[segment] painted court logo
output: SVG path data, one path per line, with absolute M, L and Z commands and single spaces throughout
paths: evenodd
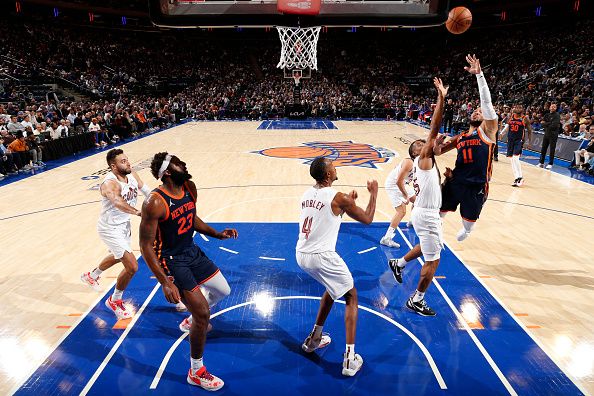
M 391 150 L 362 143 L 355 143 L 351 141 L 342 141 L 340 142 L 311 142 L 305 143 L 301 146 L 291 147 L 282 147 L 270 148 L 254 152 L 269 157 L 303 159 L 305 164 L 310 164 L 316 157 L 323 156 L 331 159 L 335 167 L 350 166 L 355 166 L 369 168 L 377 168 L 375 164 L 387 163 L 395 154 Z

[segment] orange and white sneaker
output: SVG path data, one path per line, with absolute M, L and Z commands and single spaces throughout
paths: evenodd
M 102 291 L 102 289 L 98 282 L 99 278 L 95 279 L 90 275 L 90 272 L 86 272 L 81 275 L 80 278 L 82 282 L 90 287 L 94 290 L 98 292 Z
M 220 389 L 224 386 L 224 382 L 219 378 L 211 374 L 207 371 L 205 366 L 204 366 L 198 370 L 194 373 L 192 373 L 192 369 L 188 370 L 187 382 L 192 385 L 198 386 L 208 391 L 215 391 Z
M 111 296 L 105 301 L 105 305 L 111 310 L 112 310 L 118 319 L 127 319 L 132 317 L 132 314 L 125 306 L 122 299 L 113 301 Z
M 186 318 L 179 324 L 179 328 L 182 332 L 189 333 L 192 323 L 192 317 L 190 314 L 190 316 Z M 213 327 L 210 323 L 209 323 L 207 327 L 207 333 L 211 331 Z
M 346 352 L 343 356 L 343 365 L 342 374 L 346 376 L 354 376 L 361 368 L 363 364 L 363 359 L 359 354 L 355 354 L 353 358 L 348 358 Z
M 323 348 L 331 343 L 331 336 L 327 333 L 322 333 L 320 340 L 314 340 L 310 334 L 306 339 L 302 345 L 302 349 L 307 353 L 311 353 L 317 349 Z

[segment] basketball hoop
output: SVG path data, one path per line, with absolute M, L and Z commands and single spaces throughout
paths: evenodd
M 276 68 L 289 69 L 304 69 L 309 68 L 317 70 L 317 44 L 321 26 L 301 28 L 299 27 L 285 27 L 277 26 L 281 43 L 281 56 Z M 294 80 L 298 83 L 298 79 Z

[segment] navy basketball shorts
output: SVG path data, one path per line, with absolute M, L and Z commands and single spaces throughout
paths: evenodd
M 172 277 L 175 285 L 181 290 L 195 291 L 199 286 L 209 280 L 219 272 L 218 268 L 205 254 L 198 246 L 193 245 L 180 254 L 175 256 L 164 256 L 165 264 L 169 271 L 168 275 Z
M 471 184 L 453 183 L 449 181 L 442 186 L 442 201 L 441 212 L 454 212 L 460 204 L 460 213 L 462 218 L 467 221 L 474 222 L 478 219 L 487 196 L 486 185 L 478 184 Z
M 517 156 L 522 154 L 523 140 L 519 139 L 510 139 L 508 140 L 507 149 L 507 157 Z

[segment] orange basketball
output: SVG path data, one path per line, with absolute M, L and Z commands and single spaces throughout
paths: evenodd
M 456 34 L 460 34 L 465 32 L 471 26 L 472 20 L 472 15 L 469 9 L 462 7 L 454 7 L 449 13 L 448 18 L 446 22 L 446 27 L 451 33 Z

